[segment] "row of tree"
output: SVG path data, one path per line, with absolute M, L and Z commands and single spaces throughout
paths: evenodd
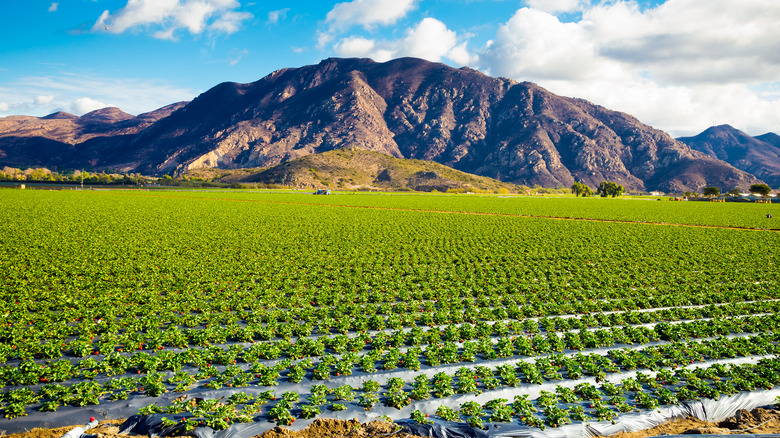
M 24 170 L 6 167 L 0 170 L 0 182 L 16 181 L 23 182 L 45 182 L 68 184 L 75 184 L 102 185 L 106 184 L 119 185 L 138 185 L 145 184 L 154 180 L 138 174 L 104 173 L 106 172 L 92 173 L 77 170 L 73 172 L 65 173 L 61 173 L 44 168 L 37 168 Z
M 624 187 L 613 182 L 603 181 L 597 189 L 596 194 L 602 197 L 606 197 L 609 196 L 614 197 L 622 195 L 624 191 Z M 592 196 L 594 193 L 590 187 L 580 182 L 576 182 L 572 185 L 571 189 L 575 196 L 581 196 L 585 197 Z
M 603 181 L 596 190 L 596 194 L 602 197 L 612 197 L 621 196 L 624 191 L 624 187 L 614 182 Z M 594 193 L 590 187 L 580 182 L 575 182 L 571 187 L 572 193 L 576 196 L 582 196 L 584 197 L 593 196 Z M 766 184 L 761 183 L 750 185 L 749 192 L 756 195 L 766 196 L 770 194 L 772 189 Z M 713 186 L 704 187 L 702 194 L 706 197 L 716 197 L 721 195 L 720 188 Z M 735 196 L 740 196 L 741 192 L 737 187 L 727 192 L 728 195 Z M 684 194 L 689 197 L 698 197 L 698 193 L 688 191 Z
M 759 184 L 754 184 L 750 186 L 749 191 L 751 194 L 758 195 L 764 197 L 770 194 L 772 189 L 766 184 L 763 183 Z M 704 188 L 702 194 L 706 197 L 716 197 L 721 195 L 721 192 L 719 188 L 714 186 L 709 186 Z M 736 188 L 727 192 L 728 195 L 736 197 L 741 195 L 740 189 Z M 688 193 L 686 191 L 686 196 Z

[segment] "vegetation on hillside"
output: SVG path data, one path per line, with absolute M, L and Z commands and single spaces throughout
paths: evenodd
M 432 161 L 395 158 L 381 153 L 355 148 L 345 148 L 302 157 L 267 169 L 239 169 L 233 170 L 199 169 L 187 172 L 188 177 L 210 178 L 221 182 L 236 183 L 254 183 L 301 188 L 320 188 L 350 190 L 424 191 L 455 192 L 529 193 L 529 188 L 459 171 Z

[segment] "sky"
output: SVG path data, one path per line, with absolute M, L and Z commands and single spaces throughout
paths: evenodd
M 280 1 L 275 0 L 0 0 L 0 117 L 14 115 L 43 116 L 60 110 L 79 115 L 109 105 L 135 115 L 192 98 L 221 82 L 254 82 L 278 69 L 315 64 L 328 57 L 368 57 L 380 62 L 409 55 L 457 67 L 469 66 L 487 74 L 534 82 L 556 94 L 586 99 L 597 104 L 634 115 L 643 122 L 677 136 L 694 135 L 713 125 L 729 124 L 752 135 L 780 131 L 780 0 L 355 0 L 338 2 L 325 0 Z

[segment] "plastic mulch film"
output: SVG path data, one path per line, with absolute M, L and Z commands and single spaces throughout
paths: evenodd
M 654 410 L 652 414 L 646 415 L 639 414 L 622 416 L 613 424 L 608 422 L 592 423 L 591 426 L 593 434 L 588 436 L 606 436 L 621 432 L 632 432 L 651 428 L 677 418 L 693 417 L 703 421 L 718 422 L 733 416 L 740 409 L 750 410 L 763 406 L 773 404 L 776 397 L 780 395 L 780 388 L 766 391 L 756 391 L 749 393 L 742 393 L 731 396 L 724 396 L 717 400 L 704 399 L 699 401 L 690 402 L 677 406 Z
M 405 432 L 424 437 L 445 438 L 567 438 L 607 436 L 622 432 L 633 432 L 648 429 L 678 418 L 693 417 L 704 421 L 717 422 L 731 417 L 740 409 L 751 410 L 758 407 L 772 404 L 776 397 L 780 395 L 780 389 L 765 391 L 758 391 L 722 397 L 717 401 L 706 399 L 701 401 L 687 402 L 680 405 L 656 409 L 649 413 L 623 414 L 614 423 L 610 422 L 576 423 L 557 428 L 539 429 L 516 424 L 504 423 L 486 423 L 486 430 L 473 428 L 463 423 L 436 421 L 428 425 L 420 424 L 407 420 L 397 422 Z M 164 427 L 161 420 L 165 413 L 145 416 L 137 415 L 129 418 L 120 428 L 121 434 L 130 432 L 144 435 L 165 437 L 180 434 L 179 426 Z M 236 424 L 225 430 L 217 431 L 207 428 L 197 428 L 192 432 L 199 438 L 249 438 L 260 434 L 273 427 L 268 421 L 255 423 Z M 177 421 L 190 415 L 166 415 L 171 420 Z M 367 416 L 357 417 L 360 422 L 371 421 Z M 351 419 L 347 413 L 344 419 Z
M 126 434 L 131 433 L 141 435 L 147 435 L 151 437 L 161 437 L 185 435 L 184 425 L 164 426 L 162 420 L 163 416 L 177 422 L 192 416 L 188 414 L 177 414 L 173 415 L 157 414 L 144 416 L 140 415 L 135 415 L 127 419 L 120 427 L 119 434 Z M 204 427 L 195 428 L 192 432 L 197 438 L 247 438 L 256 436 L 270 429 L 267 424 L 258 422 L 259 423 L 236 424 L 225 430 L 217 431 L 210 428 Z

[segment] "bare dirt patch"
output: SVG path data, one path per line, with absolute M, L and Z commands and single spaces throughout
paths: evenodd
M 318 419 L 305 429 L 298 431 L 294 431 L 281 427 L 277 427 L 264 433 L 259 436 L 261 438 L 335 438 L 339 437 L 358 438 L 386 437 L 396 431 L 393 423 L 382 421 L 373 421 L 369 423 L 363 424 L 356 420 L 346 420 Z M 397 433 L 392 437 L 405 438 L 420 438 L 413 435 L 402 433 Z
M 752 411 L 738 410 L 735 416 L 718 423 L 707 422 L 691 418 L 677 419 L 643 431 L 615 434 L 609 438 L 636 438 L 653 437 L 665 435 L 696 434 L 716 434 L 720 435 L 739 434 L 755 434 L 780 433 L 780 409 L 757 408 Z

